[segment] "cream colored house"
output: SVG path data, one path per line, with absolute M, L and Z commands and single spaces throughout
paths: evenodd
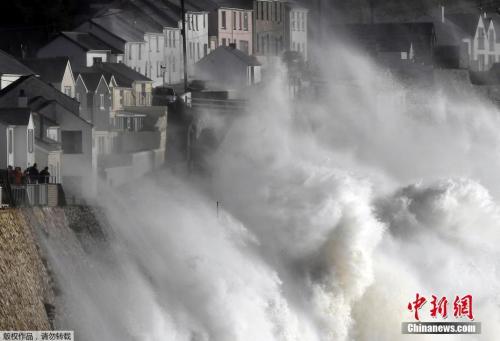
M 69 58 L 65 57 L 53 57 L 51 58 L 47 58 L 27 59 L 23 60 L 23 63 L 30 67 L 42 80 L 48 83 L 68 96 L 74 99 L 75 95 L 75 80 L 71 64 Z

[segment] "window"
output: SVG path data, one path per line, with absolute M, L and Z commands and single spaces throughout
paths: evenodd
M 195 15 L 195 22 L 196 26 L 195 24 L 196 30 L 197 32 L 199 30 L 198 21 L 198 15 Z
M 249 54 L 249 45 L 248 41 L 242 40 L 241 39 L 239 43 L 240 49 L 240 50 L 246 53 L 247 54 Z
M 93 64 L 102 63 L 102 57 L 93 57 Z
M 208 52 L 208 45 L 206 44 L 204 44 L 204 56 L 207 56 Z
M 103 136 L 98 136 L 98 153 L 100 154 L 104 154 L 105 152 L 105 137 Z
M 175 56 L 172 56 L 172 68 L 171 66 L 172 72 L 176 72 L 176 60 Z
M 199 61 L 200 57 L 200 44 L 198 41 L 197 46 L 197 58 Z
M 226 38 L 222 38 L 222 46 L 226 46 Z
M 121 90 L 119 92 L 119 102 L 122 107 L 124 103 L 124 92 L 125 91 Z
M 483 28 L 479 28 L 478 31 L 478 48 L 480 49 L 484 49 L 485 47 L 485 33 Z
M 159 61 L 157 61 L 156 64 L 157 77 L 160 77 L 160 68 Z
M 236 30 L 236 13 L 237 12 L 233 11 L 232 22 L 233 30 Z
M 239 30 L 242 30 L 242 14 L 243 13 L 239 12 Z
M 488 58 L 488 62 L 490 68 L 495 62 L 495 56 L 493 55 L 489 55 Z
M 176 38 L 177 40 L 176 32 L 172 32 L 173 44 L 174 49 L 176 46 Z
M 46 137 L 54 141 L 59 141 L 58 135 L 58 128 L 54 127 L 49 127 L 51 128 L 47 128 Z
M 157 52 L 160 52 L 160 48 L 159 44 L 160 44 L 159 36 L 157 34 L 156 39 L 156 48 Z
M 132 45 L 129 45 L 129 49 L 128 47 L 129 51 L 129 60 L 133 59 L 132 58 Z
M 140 43 L 139 45 L 138 49 L 139 47 L 138 54 L 138 59 L 141 60 L 142 58 L 142 46 Z
M 246 31 L 248 31 L 248 13 L 244 13 L 243 28 Z
M 292 31 L 295 31 L 295 12 L 291 12 L 291 17 L 292 15 L 291 22 Z
M 274 15 L 275 21 L 278 21 L 278 4 L 279 6 L 278 2 L 273 3 L 275 4 Z
M 28 151 L 29 153 L 33 153 L 34 145 L 34 134 L 33 129 L 29 129 L 28 132 Z
M 205 30 L 206 26 L 206 16 L 204 13 L 203 18 L 203 27 Z
M 83 152 L 82 147 L 82 132 L 80 131 L 62 131 L 61 133 L 63 153 L 68 154 L 80 154 Z
M 76 93 L 76 100 L 79 102 L 81 102 L 80 93 Z
M 104 110 L 104 94 L 100 94 L 100 110 Z
M 10 129 L 8 131 L 8 153 L 11 154 L 13 153 L 13 131 L 14 130 Z
M 260 19 L 263 20 L 264 18 L 264 9 L 263 5 L 265 5 L 261 2 L 258 2 L 258 6 L 260 6 Z
M 223 11 L 221 13 L 222 18 L 221 19 L 221 27 L 222 29 L 226 29 L 226 13 L 227 12 Z
M 71 93 L 72 91 L 71 86 L 65 86 L 64 88 L 64 92 L 66 95 L 71 97 Z

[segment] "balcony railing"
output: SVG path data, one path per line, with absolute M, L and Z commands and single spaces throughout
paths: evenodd
M 138 92 L 134 94 L 136 107 L 137 106 L 151 106 L 152 100 L 151 102 L 152 97 L 150 92 Z
M 40 184 L 36 184 L 14 185 L 11 186 L 11 190 L 12 202 L 14 206 L 58 206 L 59 202 L 59 193 L 58 184 L 50 183 L 44 183 Z

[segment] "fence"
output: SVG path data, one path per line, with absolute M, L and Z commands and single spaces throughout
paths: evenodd
M 36 184 L 14 185 L 11 186 L 12 200 L 14 206 L 58 206 L 59 201 L 58 188 L 57 184 L 44 183 L 40 184 Z

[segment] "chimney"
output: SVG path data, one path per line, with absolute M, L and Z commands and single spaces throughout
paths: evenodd
M 445 15 L 445 7 L 443 4 L 441 7 L 441 22 L 444 24 L 446 22 Z
M 18 107 L 22 108 L 26 108 L 28 105 L 28 99 L 26 95 L 25 96 L 25 92 L 22 88 L 19 92 L 18 101 Z
M 235 48 L 236 50 L 236 43 L 231 43 L 230 42 L 229 47 L 234 50 Z

